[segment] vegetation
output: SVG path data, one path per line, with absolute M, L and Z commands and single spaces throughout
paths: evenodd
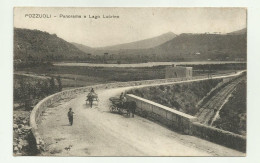
M 14 151 L 25 155 L 31 152 L 35 153 L 32 148 L 31 135 L 29 124 L 29 114 L 33 106 L 46 96 L 62 90 L 69 87 L 78 87 L 103 83 L 129 81 L 160 79 L 165 78 L 165 66 L 161 66 L 137 68 L 120 68 L 71 67 L 53 66 L 52 62 L 66 61 L 122 64 L 125 63 L 136 63 L 152 61 L 180 61 L 223 60 L 232 60 L 239 57 L 246 60 L 246 34 L 226 35 L 220 35 L 204 34 L 192 35 L 188 34 L 180 35 L 173 39 L 165 43 L 155 47 L 147 49 L 133 49 L 111 50 L 104 49 L 100 50 L 87 47 L 87 51 L 83 51 L 78 47 L 58 37 L 54 34 L 51 34 L 37 30 L 22 29 L 14 28 L 14 71 L 20 73 L 29 73 L 37 77 L 30 77 L 14 75 Z M 129 92 L 137 95 L 173 108 L 189 114 L 194 115 L 197 111 L 196 104 L 202 98 L 214 87 L 222 80 L 220 79 L 196 82 L 145 88 L 133 90 Z M 246 116 L 244 94 L 242 85 L 234 94 L 230 102 L 225 105 L 220 113 L 220 119 L 215 122 L 218 127 L 240 133 L 245 130 L 245 126 L 240 124 Z M 246 68 L 246 64 L 226 64 L 224 65 L 191 65 L 194 70 L 193 76 L 204 75 L 210 73 L 229 72 Z M 231 126 L 238 125 L 239 130 L 233 131 Z M 236 103 L 231 110 L 226 109 L 233 103 Z M 200 55 L 194 55 L 199 51 Z M 241 107 L 237 111 L 235 107 Z
M 112 68 L 84 67 L 77 67 L 57 66 L 43 66 L 45 67 L 23 68 L 18 72 L 28 72 L 34 74 L 49 76 L 55 76 L 59 75 L 61 79 L 64 88 L 67 87 L 75 87 L 91 85 L 97 84 L 114 82 L 133 81 L 141 80 L 162 79 L 166 76 L 164 76 L 165 67 L 140 68 L 118 68 L 110 67 Z
M 20 59 L 24 62 L 25 61 L 43 62 L 50 61 L 67 61 L 84 62 L 107 63 L 136 63 L 152 61 L 205 61 L 209 59 L 212 60 L 234 60 L 238 58 L 242 58 L 242 60 L 246 60 L 247 45 L 246 41 L 247 37 L 246 33 L 225 35 L 215 34 L 182 34 L 175 37 L 168 41 L 156 46 L 145 49 L 121 49 L 113 50 L 108 47 L 100 48 L 93 48 L 78 44 L 72 44 L 58 37 L 54 34 L 51 34 L 37 30 L 22 29 L 16 28 L 14 30 L 14 59 L 16 60 Z M 125 45 L 123 44 L 118 46 Z
M 51 77 L 50 79 L 42 80 L 36 79 L 20 76 L 15 75 L 14 78 L 14 103 L 18 103 L 20 107 L 24 108 L 26 110 L 31 110 L 33 105 L 34 105 L 40 100 L 49 95 L 62 90 L 62 84 L 59 78 L 57 78 Z
M 14 69 L 15 71 L 20 70 L 25 68 L 29 68 L 42 67 L 47 67 L 52 66 L 52 63 L 51 62 L 37 61 L 23 61 L 19 62 L 15 61 L 14 64 Z
M 29 122 L 30 112 L 19 109 L 20 110 L 14 110 L 13 119 L 13 149 L 14 155 L 28 155 L 33 156 L 31 155 L 36 155 L 38 152 L 36 148 L 35 139 L 32 133 L 31 128 Z
M 36 155 L 37 151 L 34 138 L 31 131 L 29 124 L 30 111 L 32 110 L 33 106 L 37 104 L 40 100 L 49 95 L 62 90 L 62 84 L 59 77 L 55 78 L 53 77 L 49 79 L 48 78 L 44 79 L 37 79 L 30 77 L 22 76 L 18 75 L 14 75 L 14 93 L 13 97 L 14 99 L 13 130 L 13 149 L 14 155 Z
M 175 38 L 158 47 L 158 51 L 162 51 L 163 49 L 167 49 L 166 53 L 163 54 L 169 54 L 173 55 L 172 52 L 176 55 L 182 54 L 183 56 L 190 55 L 196 56 L 200 58 L 201 60 L 202 58 L 203 57 L 212 56 L 211 59 L 215 59 L 221 55 L 226 55 L 226 57 L 234 58 L 237 57 L 241 57 L 246 58 L 246 44 L 247 46 L 246 39 L 247 37 L 245 32 L 245 34 L 237 35 L 229 35 L 207 34 L 182 34 Z M 224 57 L 223 60 L 228 60 L 230 59 Z M 196 54 L 196 52 L 198 52 L 201 54 L 197 55 Z
M 224 105 L 219 114 L 219 118 L 213 123 L 213 126 L 215 126 L 218 128 L 232 132 L 243 135 L 247 134 L 246 133 L 246 107 L 246 80 L 243 80 L 243 82 L 239 83 L 236 88 L 236 89 L 232 94 L 227 103 Z
M 58 78 L 59 75 L 63 88 L 79 87 L 97 84 L 107 83 L 114 82 L 120 82 L 133 81 L 144 80 L 161 79 L 165 78 L 165 70 L 166 66 L 143 67 L 121 68 L 109 67 L 105 68 L 99 67 L 91 67 L 55 66 L 51 64 L 41 65 L 34 67 L 21 67 L 17 69 L 17 73 L 28 73 L 38 75 L 44 77 L 49 77 L 54 76 Z M 209 73 L 214 74 L 228 73 L 245 68 L 247 64 L 241 64 L 237 63 L 235 64 L 228 64 L 218 65 L 220 64 L 212 65 L 186 65 L 193 67 L 193 76 L 207 76 Z
M 52 35 L 46 32 L 38 31 L 40 30 L 35 30 L 23 29 L 15 28 L 14 31 L 14 58 L 15 60 L 20 59 L 24 61 L 38 61 L 36 62 L 51 61 L 63 60 L 67 59 L 74 60 L 78 60 L 85 56 L 85 53 L 81 51 L 73 45 L 58 37 L 54 34 Z
M 187 114 L 194 115 L 198 112 L 198 108 L 195 107 L 199 100 L 200 100 L 213 88 L 220 82 L 223 80 L 221 79 L 214 79 L 210 80 L 188 83 L 177 84 L 171 85 L 164 85 L 152 87 L 143 88 L 139 89 L 135 89 L 128 91 L 128 93 L 133 94 L 146 99 L 153 101 L 172 108 L 178 110 Z
M 225 64 L 198 64 L 194 65 L 190 64 L 189 66 L 189 64 L 183 65 L 181 66 L 188 67 L 193 67 L 193 72 L 195 69 L 195 71 L 199 70 L 197 71 L 203 71 L 203 72 L 207 71 L 211 71 L 213 72 L 219 70 L 242 70 L 246 69 L 247 64 L 245 63 L 227 63 Z

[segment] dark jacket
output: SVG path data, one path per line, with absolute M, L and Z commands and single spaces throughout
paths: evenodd
M 74 118 L 73 117 L 74 112 L 73 111 L 69 111 L 68 113 L 68 117 L 70 118 Z

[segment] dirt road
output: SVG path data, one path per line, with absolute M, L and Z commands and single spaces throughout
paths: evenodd
M 47 146 L 48 151 L 44 152 L 43 155 L 72 156 L 209 156 L 213 155 L 228 156 L 242 156 L 245 154 L 195 137 L 187 135 L 185 135 L 172 131 L 160 125 L 138 116 L 134 118 L 130 118 L 117 114 L 109 112 L 109 106 L 110 104 L 108 98 L 112 96 L 119 96 L 120 93 L 129 88 L 125 87 L 124 88 L 120 88 L 97 91 L 100 100 L 96 108 L 90 109 L 89 105 L 85 104 L 86 95 L 82 95 L 74 99 L 67 99 L 60 101 L 46 110 L 38 125 L 39 131 Z M 69 107 L 72 107 L 75 113 L 73 126 L 70 126 L 68 122 L 67 114 Z

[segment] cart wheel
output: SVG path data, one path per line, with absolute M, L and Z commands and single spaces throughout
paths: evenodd
M 113 112 L 115 109 L 114 105 L 111 105 L 109 108 L 110 112 Z
M 127 116 L 130 117 L 130 113 L 128 109 L 127 112 Z

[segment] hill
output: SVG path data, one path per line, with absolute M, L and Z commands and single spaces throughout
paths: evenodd
M 37 30 L 22 29 L 18 28 L 14 28 L 14 59 L 30 60 L 39 61 L 55 61 L 77 59 L 82 58 L 86 56 L 86 54 L 80 50 L 70 43 L 58 37 L 54 34 L 51 34 Z
M 182 34 L 177 36 L 172 33 L 168 33 L 152 38 L 130 43 L 122 44 L 114 46 L 101 48 L 94 48 L 75 43 L 70 43 L 58 37 L 54 34 L 51 34 L 37 30 L 22 29 L 14 28 L 14 57 L 15 59 L 43 61 L 72 61 L 83 62 L 106 63 L 136 63 L 152 61 L 194 61 L 217 60 L 234 60 L 239 59 L 246 60 L 247 48 L 247 37 L 245 29 L 227 34 Z
M 97 50 L 93 48 L 82 44 L 71 42 L 71 44 L 72 44 L 80 50 L 83 51 L 83 52 L 88 54 L 94 52 L 92 51 L 96 51 Z
M 99 50 L 114 50 L 131 49 L 143 49 L 152 48 L 156 46 L 160 45 L 172 39 L 177 36 L 177 35 L 171 32 L 169 32 L 155 37 L 142 40 L 133 42 L 127 43 L 111 46 L 109 46 L 97 48 Z
M 119 54 L 123 58 L 130 60 L 137 60 L 141 62 L 154 61 L 194 61 L 217 60 L 235 60 L 238 58 L 242 58 L 246 61 L 247 47 L 247 37 L 246 33 L 244 34 L 227 34 L 223 35 L 217 34 L 182 34 L 164 43 L 153 48 L 145 49 L 125 49 L 115 54 Z
M 225 35 L 209 34 L 181 34 L 175 38 L 163 44 L 158 46 L 153 49 L 154 53 L 164 55 L 169 55 L 173 56 L 180 55 L 184 57 L 185 56 L 189 57 L 190 56 L 195 56 L 199 57 L 205 55 L 215 55 L 217 58 L 217 55 L 225 55 L 232 56 L 236 55 L 240 57 L 242 56 L 246 56 L 247 43 L 246 38 L 246 34 Z
M 237 35 L 246 34 L 247 32 L 247 28 L 243 28 L 243 29 L 235 31 L 228 33 L 226 34 L 233 35 Z

